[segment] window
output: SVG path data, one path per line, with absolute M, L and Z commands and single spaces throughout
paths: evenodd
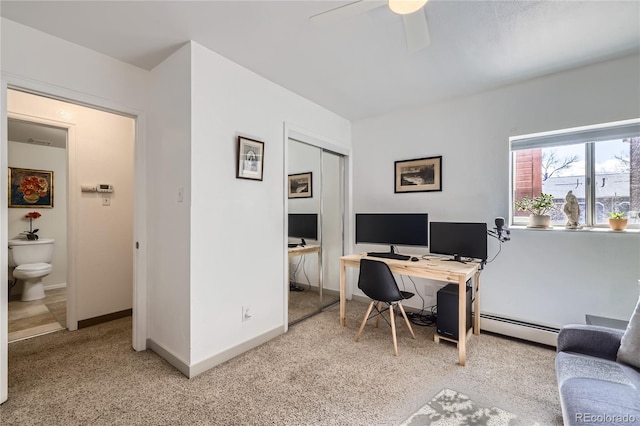
M 526 196 L 530 197 L 545 193 L 553 196 L 555 207 L 550 213 L 553 225 L 564 225 L 567 221 L 562 209 L 569 190 L 577 197 L 581 209 L 580 223 L 584 226 L 607 226 L 610 212 L 623 212 L 630 220 L 629 227 L 637 226 L 640 207 L 640 120 L 628 120 L 622 122 L 514 137 L 510 139 L 513 177 L 512 182 L 512 201 L 519 200 Z M 512 205 L 512 225 L 526 224 L 529 213 L 516 210 Z

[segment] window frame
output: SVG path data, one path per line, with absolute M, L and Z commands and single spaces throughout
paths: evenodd
M 597 143 L 613 140 L 635 137 L 640 137 L 640 118 L 594 125 L 509 137 L 509 172 L 510 178 L 509 187 L 510 191 L 509 196 L 509 226 L 525 226 L 526 220 L 516 220 L 514 203 L 515 191 L 515 159 L 517 151 L 539 148 L 550 148 L 555 146 L 584 145 L 585 149 L 585 221 L 584 228 L 602 228 L 609 227 L 605 224 L 596 224 L 596 192 L 594 183 L 596 174 L 595 149 Z M 630 223 L 628 228 L 638 228 L 640 225 Z

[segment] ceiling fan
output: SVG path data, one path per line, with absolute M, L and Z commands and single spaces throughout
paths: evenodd
M 387 5 L 391 11 L 402 16 L 407 47 L 409 53 L 414 53 L 427 47 L 430 45 L 430 38 L 424 8 L 428 0 L 389 0 L 385 2 L 372 0 L 358 0 L 329 10 L 312 16 L 309 19 L 314 22 L 319 23 L 332 23 L 367 12 L 370 10 Z

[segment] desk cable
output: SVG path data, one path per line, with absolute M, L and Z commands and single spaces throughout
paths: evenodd
M 436 320 L 437 306 L 435 305 L 428 307 L 430 312 L 424 312 L 428 309 L 425 306 L 426 302 L 425 300 L 418 290 L 417 285 L 413 279 L 409 275 L 407 277 L 413 285 L 416 295 L 421 298 L 422 304 L 422 309 L 418 312 L 406 312 L 408 318 L 411 323 L 416 325 L 423 326 L 434 326 Z M 406 292 L 406 286 L 404 280 L 404 276 L 400 276 L 403 287 Z
M 296 286 L 297 281 L 296 277 L 299 269 L 302 265 L 302 271 L 307 282 L 307 287 L 306 291 L 309 291 L 311 287 L 310 280 L 306 272 L 305 263 L 306 256 L 299 256 L 299 258 L 297 264 L 296 264 L 292 274 L 291 275 L 293 278 L 293 282 L 290 278 L 290 286 Z M 302 287 L 299 291 L 305 291 Z

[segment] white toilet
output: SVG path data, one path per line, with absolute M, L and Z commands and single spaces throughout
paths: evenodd
M 30 301 L 45 298 L 44 287 L 42 279 L 52 272 L 52 266 L 50 263 L 52 259 L 54 243 L 54 239 L 47 239 L 45 238 L 36 240 L 14 239 L 8 241 L 8 263 L 10 267 L 14 267 L 13 272 L 13 277 L 23 281 L 23 289 L 21 297 L 21 301 Z

